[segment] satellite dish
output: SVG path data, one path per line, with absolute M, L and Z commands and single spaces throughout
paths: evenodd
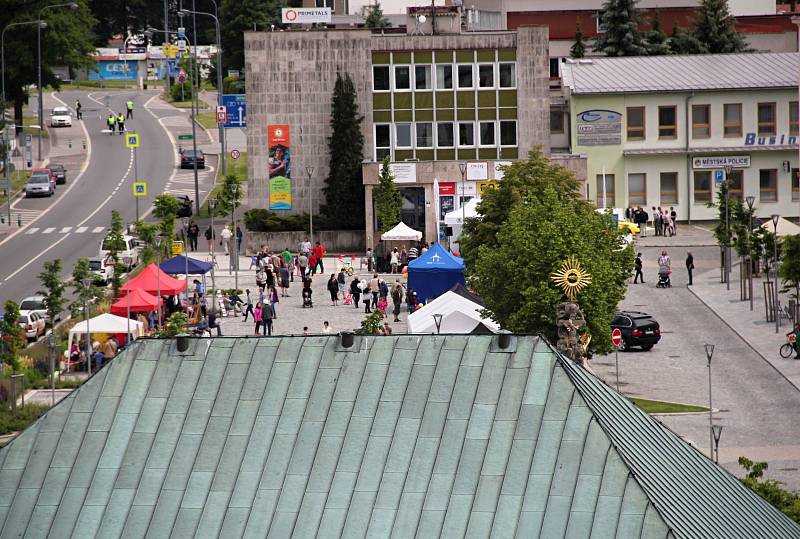
M 420 23 L 424 23 L 427 19 L 427 17 L 423 14 L 422 14 L 418 16 L 418 20 Z

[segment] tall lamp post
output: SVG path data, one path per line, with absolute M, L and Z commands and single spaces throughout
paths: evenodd
M 466 179 L 467 163 L 463 162 L 459 164 L 459 168 L 461 175 L 461 197 L 460 202 L 462 213 L 462 225 L 461 234 L 463 237 L 463 233 L 465 221 L 465 213 L 464 200 L 466 183 Z M 461 252 L 461 247 L 459 243 L 459 252 Z
M 48 346 L 50 364 L 51 382 L 51 407 L 55 405 L 55 360 L 56 340 L 56 336 L 51 332 L 48 336 L 47 342 Z
M 725 247 L 724 255 L 725 263 L 725 273 L 726 289 L 730 291 L 730 272 L 731 268 L 730 245 L 729 201 L 730 181 L 730 177 L 732 170 L 732 165 L 724 165 L 725 175 L 725 179 L 724 183 L 725 193 Z
M 752 258 L 752 247 L 750 242 L 752 233 L 752 222 L 753 208 L 756 196 L 750 195 L 745 198 L 748 209 L 748 219 L 749 221 L 747 241 L 748 249 L 748 266 L 747 270 L 748 280 L 748 291 L 750 303 L 750 310 L 753 311 L 753 284 L 752 275 L 753 271 L 752 266 L 753 265 Z
M 216 200 L 212 198 L 208 202 L 209 212 L 211 216 L 211 221 L 212 237 L 210 254 L 212 266 L 211 270 L 212 286 L 212 312 L 216 314 L 216 298 L 215 275 L 215 270 L 216 262 L 213 249 L 215 237 L 214 230 L 214 212 L 216 205 Z
M 777 225 L 780 218 L 780 214 L 773 214 L 771 217 L 774 229 L 773 248 L 774 286 L 774 297 L 773 306 L 775 315 L 775 328 L 777 334 L 780 330 L 780 312 L 778 308 L 778 287 L 777 283 L 778 277 L 778 266 L 777 243 Z
M 710 456 L 713 457 L 714 453 L 713 417 L 712 394 L 712 386 L 711 369 L 712 359 L 715 347 L 715 344 L 704 344 L 705 350 L 707 358 L 708 372 L 709 416 L 709 444 Z
M 307 175 L 308 179 L 309 211 L 310 240 L 313 246 L 314 241 L 313 228 L 313 191 L 311 185 L 311 181 L 314 170 L 314 166 L 306 166 L 305 168 Z
M 41 31 L 43 27 L 41 24 L 37 30 L 37 47 L 38 69 L 38 112 L 40 125 L 44 125 L 43 110 L 42 65 L 41 42 Z M 39 10 L 39 20 L 42 20 L 42 13 L 47 10 L 65 7 L 74 10 L 78 9 L 79 5 L 75 2 L 67 2 L 69 3 L 56 4 L 45 6 Z M 42 161 L 42 131 L 40 130 L 38 134 L 37 160 Z
M 712 429 L 714 444 L 714 460 L 715 464 L 719 464 L 719 442 L 721 434 L 723 427 L 722 425 L 713 425 Z
M 86 324 L 86 354 L 87 372 L 89 376 L 91 376 L 92 366 L 92 357 L 91 335 L 89 321 L 88 299 L 92 283 L 92 278 L 86 278 L 82 280 L 86 294 L 84 297 L 84 313 Z

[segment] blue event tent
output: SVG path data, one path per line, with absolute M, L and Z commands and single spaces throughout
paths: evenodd
M 465 284 L 464 269 L 464 260 L 457 257 L 435 242 L 423 255 L 409 263 L 408 270 L 408 286 L 417 293 L 417 298 L 420 303 L 425 303 L 436 298 L 446 292 L 457 283 Z
M 176 274 L 185 274 L 187 261 L 185 257 L 181 255 L 177 255 L 159 264 L 160 269 L 166 273 L 175 275 Z M 198 260 L 192 258 L 188 258 L 188 275 L 198 275 L 208 273 L 212 268 L 212 263 Z

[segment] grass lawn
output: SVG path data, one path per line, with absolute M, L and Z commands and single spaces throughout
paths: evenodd
M 28 126 L 39 125 L 37 118 L 33 116 L 23 116 L 23 126 Z M 23 127 L 23 133 L 30 134 L 35 138 L 37 137 L 40 130 L 39 128 Z M 43 138 L 48 138 L 49 136 L 48 132 L 45 124 L 43 132 Z
M 174 101 L 167 93 L 162 93 L 161 98 L 168 103 L 177 108 L 184 109 L 189 109 L 192 107 L 192 103 L 191 99 L 180 101 Z M 207 104 L 198 98 L 198 102 L 197 105 L 199 110 L 204 110 L 209 108 Z
M 19 169 L 10 174 L 11 184 L 11 192 L 16 193 L 23 188 L 31 174 L 29 170 L 19 170 Z M 4 194 L 0 196 L 0 204 L 4 205 L 7 201 L 7 196 Z M 5 208 L 2 208 L 0 212 L 5 216 Z M 12 211 L 12 218 L 14 217 Z
M 676 413 L 699 412 L 708 412 L 707 408 L 699 406 L 676 403 L 635 398 L 630 398 L 630 401 L 647 413 L 652 414 Z
M 216 114 L 213 110 L 209 112 L 205 112 L 199 113 L 196 117 L 198 123 L 207 129 L 217 129 Z
M 248 161 L 246 152 L 241 152 L 239 159 L 233 160 L 228 154 L 227 162 L 227 173 L 236 175 L 241 180 L 243 184 L 247 182 L 247 167 Z M 204 204 L 201 206 L 198 218 L 209 218 L 208 201 L 212 198 L 216 197 L 221 190 L 223 177 L 219 168 L 218 168 L 215 182 L 215 186 Z
M 11 410 L 5 406 L 0 407 L 0 435 L 4 435 L 23 430 L 41 416 L 49 409 L 47 406 L 33 404 L 29 404 L 22 407 L 18 405 L 16 415 L 12 414 Z
M 75 90 L 84 88 L 123 89 L 135 89 L 137 86 L 137 82 L 131 80 L 127 81 L 117 80 L 91 81 L 73 81 L 67 84 L 62 84 L 59 91 L 64 91 Z M 147 81 L 150 82 L 154 82 L 158 83 L 158 81 Z

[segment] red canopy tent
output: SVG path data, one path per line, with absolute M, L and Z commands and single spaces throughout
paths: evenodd
M 142 290 L 156 296 L 159 292 L 163 296 L 176 295 L 185 290 L 186 286 L 185 281 L 176 279 L 172 277 L 160 269 L 155 263 L 150 263 L 141 273 L 121 287 L 121 291 L 128 292 L 135 290 Z
M 141 289 L 136 289 L 131 291 L 124 297 L 112 304 L 110 313 L 121 316 L 127 316 L 128 310 L 133 313 L 156 311 L 160 300 L 163 303 L 161 299 Z

